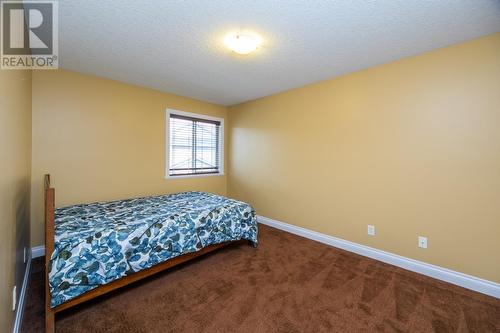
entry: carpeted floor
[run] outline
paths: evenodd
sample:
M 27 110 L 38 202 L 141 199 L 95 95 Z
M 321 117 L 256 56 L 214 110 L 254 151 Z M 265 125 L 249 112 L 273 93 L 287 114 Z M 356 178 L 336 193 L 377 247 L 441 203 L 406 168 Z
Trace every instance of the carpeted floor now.
M 260 226 L 259 247 L 255 249 L 248 245 L 231 246 L 182 265 L 57 315 L 56 332 L 315 332 L 500 332 L 500 300 L 477 293 L 293 235 L 265 226 Z M 43 332 L 43 264 L 40 258 L 33 263 L 22 332 Z

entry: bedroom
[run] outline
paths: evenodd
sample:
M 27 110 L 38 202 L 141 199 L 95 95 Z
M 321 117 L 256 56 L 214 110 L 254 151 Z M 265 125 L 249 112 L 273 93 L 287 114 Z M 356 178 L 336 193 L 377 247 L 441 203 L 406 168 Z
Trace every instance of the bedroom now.
M 0 72 L 0 153 L 2 164 L 0 198 L 0 332 L 199 332 L 306 332 L 321 331 L 496 332 L 500 330 L 500 42 L 500 4 L 496 1 L 352 1 L 348 2 L 222 1 L 78 1 L 2 2 L 2 68 Z M 29 46 L 29 57 L 4 46 L 23 35 L 20 31 L 50 45 L 51 54 Z M 35 68 L 26 60 L 34 56 L 42 61 Z M 50 22 L 52 34 L 39 33 Z M 36 44 L 32 37 L 17 45 Z M 116 241 L 124 251 L 113 251 Z

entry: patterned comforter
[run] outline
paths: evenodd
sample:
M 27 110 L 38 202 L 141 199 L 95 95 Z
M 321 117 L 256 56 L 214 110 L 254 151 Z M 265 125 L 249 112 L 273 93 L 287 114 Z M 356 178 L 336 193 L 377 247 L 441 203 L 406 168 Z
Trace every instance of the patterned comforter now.
M 56 209 L 55 216 L 55 249 L 51 256 L 49 271 L 50 290 L 52 295 L 51 306 L 54 307 L 67 301 L 96 287 L 183 254 L 197 251 L 208 245 L 243 239 L 257 243 L 257 224 L 253 208 L 246 203 L 203 192 L 187 192 L 174 194 L 109 202 L 78 205 Z

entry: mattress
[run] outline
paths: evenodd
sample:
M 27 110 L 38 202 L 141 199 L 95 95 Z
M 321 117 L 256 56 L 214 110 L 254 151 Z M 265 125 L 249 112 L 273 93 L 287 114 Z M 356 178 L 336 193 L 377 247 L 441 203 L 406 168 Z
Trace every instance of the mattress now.
M 197 251 L 209 245 L 245 239 L 257 244 L 258 229 L 254 210 L 249 204 L 217 195 L 203 192 L 185 192 L 180 193 L 107 202 L 77 205 L 56 209 L 55 214 L 55 249 L 51 256 L 49 267 L 49 286 L 51 294 L 51 308 L 59 305 L 92 289 L 183 254 Z

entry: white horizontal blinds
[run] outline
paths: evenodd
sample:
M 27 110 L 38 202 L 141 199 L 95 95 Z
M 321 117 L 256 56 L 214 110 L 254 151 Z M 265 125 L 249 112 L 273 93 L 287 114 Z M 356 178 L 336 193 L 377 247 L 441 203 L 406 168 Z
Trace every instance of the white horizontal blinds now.
M 220 142 L 219 138 L 220 132 L 220 122 L 174 114 L 170 114 L 170 156 L 169 175 L 173 176 L 178 175 L 206 174 L 219 173 L 220 169 Z

